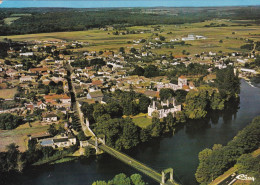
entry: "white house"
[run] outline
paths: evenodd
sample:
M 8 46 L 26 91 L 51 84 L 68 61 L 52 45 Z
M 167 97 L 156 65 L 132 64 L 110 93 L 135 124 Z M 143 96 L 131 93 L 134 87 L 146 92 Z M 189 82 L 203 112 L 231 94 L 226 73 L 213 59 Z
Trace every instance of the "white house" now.
M 29 56 L 33 56 L 34 53 L 32 52 L 27 52 L 25 53 L 20 53 L 20 56 L 24 56 L 28 57 Z
M 58 119 L 57 115 L 53 113 L 46 113 L 48 114 L 44 114 L 42 117 L 43 121 L 46 122 L 56 122 Z
M 33 80 L 34 79 L 30 76 L 21 76 L 20 79 L 21 84 L 23 82 L 32 82 Z
M 50 146 L 54 148 L 69 147 L 76 144 L 76 138 L 74 137 L 64 137 L 60 138 L 55 138 L 43 139 L 39 141 L 40 145 L 45 146 Z

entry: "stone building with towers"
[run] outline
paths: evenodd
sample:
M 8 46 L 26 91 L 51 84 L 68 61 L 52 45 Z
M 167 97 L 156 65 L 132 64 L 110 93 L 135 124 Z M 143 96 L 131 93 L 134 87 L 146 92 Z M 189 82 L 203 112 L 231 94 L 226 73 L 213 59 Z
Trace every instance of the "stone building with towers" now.
M 175 99 L 173 97 L 170 101 L 169 99 L 165 102 L 161 101 L 161 103 L 157 102 L 158 101 L 153 101 L 152 105 L 149 105 L 148 110 L 148 116 L 152 117 L 153 112 L 158 112 L 159 118 L 160 119 L 166 117 L 170 113 L 172 113 L 174 117 L 174 115 L 176 112 L 181 111 L 181 105 L 176 105 Z

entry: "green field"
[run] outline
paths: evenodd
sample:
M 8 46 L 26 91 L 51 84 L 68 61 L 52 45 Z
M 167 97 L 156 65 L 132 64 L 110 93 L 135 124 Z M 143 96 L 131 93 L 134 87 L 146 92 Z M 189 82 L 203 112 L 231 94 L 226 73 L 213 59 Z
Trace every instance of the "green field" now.
M 133 34 L 121 35 L 112 35 L 113 31 L 106 31 L 95 29 L 85 31 L 61 32 L 47 33 L 8 36 L 1 36 L 0 39 L 7 38 L 18 41 L 33 40 L 50 41 L 59 41 L 63 40 L 70 41 L 79 41 L 88 42 L 89 46 L 74 50 L 81 51 L 89 51 L 112 50 L 117 51 L 121 47 L 125 47 L 127 51 L 132 47 L 140 48 L 145 44 L 135 44 L 131 43 L 129 44 L 126 42 L 141 39 L 145 39 L 154 42 L 156 37 L 155 34 L 158 33 L 166 38 L 166 42 L 170 42 L 171 39 L 186 37 L 188 34 L 201 35 L 206 37 L 208 39 L 204 40 L 186 41 L 186 43 L 191 45 L 175 45 L 174 49 L 164 47 L 163 45 L 161 49 L 153 49 L 152 52 L 159 54 L 168 54 L 173 53 L 173 55 L 182 55 L 182 51 L 185 50 L 191 54 L 197 54 L 203 52 L 208 52 L 210 51 L 218 53 L 219 51 L 228 52 L 245 51 L 240 49 L 240 46 L 246 44 L 246 39 L 251 39 L 255 41 L 260 41 L 260 36 L 259 34 L 260 26 L 256 25 L 246 26 L 241 26 L 239 22 L 238 23 L 227 20 L 216 20 L 212 21 L 207 21 L 199 23 L 176 25 L 160 25 L 160 31 L 152 31 L 152 33 Z M 153 30 L 153 26 L 135 26 L 133 27 L 128 27 L 127 30 Z M 204 27 L 213 22 L 219 24 L 226 24 L 226 27 Z M 223 43 L 218 42 L 222 39 Z
M 148 126 L 152 124 L 152 119 L 148 118 L 146 117 L 148 116 L 138 116 L 133 118 L 133 122 L 138 126 L 142 128 L 146 128 Z

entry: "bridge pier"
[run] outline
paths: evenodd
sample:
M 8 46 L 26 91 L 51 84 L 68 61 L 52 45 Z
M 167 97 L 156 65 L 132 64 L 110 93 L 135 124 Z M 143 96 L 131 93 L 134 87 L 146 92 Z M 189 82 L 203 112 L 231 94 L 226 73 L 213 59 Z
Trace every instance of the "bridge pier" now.
M 162 176 L 161 183 L 159 184 L 164 185 L 166 181 L 166 174 L 168 174 L 169 172 L 170 176 L 170 181 L 173 182 L 174 181 L 173 178 L 173 169 L 171 168 L 169 168 L 162 171 Z
M 164 185 L 165 181 L 165 174 L 163 170 L 162 172 L 162 176 L 161 185 Z

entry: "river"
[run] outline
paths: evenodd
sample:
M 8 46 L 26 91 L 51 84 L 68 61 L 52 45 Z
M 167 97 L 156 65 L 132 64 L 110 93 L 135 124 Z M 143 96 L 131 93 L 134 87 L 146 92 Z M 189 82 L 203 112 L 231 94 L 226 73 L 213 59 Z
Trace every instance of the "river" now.
M 205 148 L 214 146 L 212 144 L 226 144 L 257 115 L 260 115 L 260 89 L 252 87 L 243 80 L 241 80 L 241 85 L 240 102 L 239 107 L 234 104 L 228 109 L 222 112 L 216 112 L 210 113 L 208 117 L 201 121 L 194 121 L 190 122 L 184 127 L 179 129 L 174 136 L 166 136 L 162 138 L 153 140 L 147 143 L 140 145 L 131 151 L 126 152 L 132 157 L 159 171 L 171 167 L 174 169 L 174 179 L 184 185 L 193 185 L 197 184 L 194 176 L 198 163 L 198 153 Z M 106 154 L 95 159 L 82 159 L 65 163 L 48 166 L 39 166 L 28 169 L 22 174 L 13 176 L 6 184 L 21 185 L 88 185 L 97 180 L 107 180 L 112 178 L 117 174 L 122 172 L 128 175 L 138 172 L 125 164 L 113 158 Z M 151 179 L 144 176 L 144 179 L 150 184 L 158 184 Z

